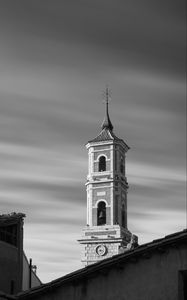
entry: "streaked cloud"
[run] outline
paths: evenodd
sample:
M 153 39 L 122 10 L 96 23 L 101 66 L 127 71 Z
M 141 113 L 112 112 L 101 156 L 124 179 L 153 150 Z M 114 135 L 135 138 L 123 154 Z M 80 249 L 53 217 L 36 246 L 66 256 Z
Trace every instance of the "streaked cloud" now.
M 81 248 L 77 241 L 86 222 L 86 193 L 84 185 L 87 173 L 87 152 L 84 148 L 84 144 L 99 132 L 104 114 L 102 102 L 102 92 L 107 82 L 112 89 L 112 101 L 110 105 L 110 113 L 116 135 L 124 139 L 131 148 L 127 154 L 127 177 L 130 186 L 128 196 L 128 228 L 139 236 L 139 242 L 144 243 L 182 229 L 186 226 L 186 131 L 185 72 L 185 1 L 150 1 L 144 0 L 135 4 L 129 0 L 124 3 L 120 1 L 58 1 L 20 1 L 18 2 L 5 1 L 1 6 L 0 15 L 0 32 L 1 36 L 0 65 L 0 195 L 1 213 L 20 211 L 26 213 L 24 246 L 27 256 L 33 258 L 33 263 L 38 265 L 38 274 L 43 281 L 49 281 L 81 267 Z

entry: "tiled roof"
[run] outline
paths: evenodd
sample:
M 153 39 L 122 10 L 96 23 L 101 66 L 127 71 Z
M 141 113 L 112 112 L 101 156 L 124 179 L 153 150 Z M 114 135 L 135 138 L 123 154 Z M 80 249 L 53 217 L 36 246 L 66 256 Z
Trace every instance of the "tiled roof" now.
M 156 250 L 160 252 L 160 254 L 164 253 L 166 247 L 170 247 L 176 244 L 185 243 L 187 244 L 187 229 L 183 230 L 183 231 L 168 235 L 164 238 L 153 240 L 152 242 L 141 245 L 133 249 L 106 259 L 94 264 L 64 276 L 46 284 L 44 284 L 39 287 L 34 288 L 26 292 L 23 292 L 17 295 L 16 299 L 26 299 L 31 298 L 41 293 L 44 293 L 52 290 L 53 289 L 66 283 L 74 282 L 78 282 L 78 281 L 93 275 L 98 273 L 97 272 L 105 273 L 110 270 L 111 267 L 117 268 L 121 266 L 121 262 L 122 263 L 136 262 L 138 258 L 139 259 L 144 257 L 148 257 L 152 252 Z
M 119 138 L 109 129 L 108 128 L 104 128 L 95 138 L 89 141 L 89 143 L 94 142 L 108 141 L 112 140 L 110 141 L 119 141 L 123 142 L 123 140 Z
M 127 148 L 128 149 L 129 149 L 128 145 L 125 144 L 123 140 L 117 137 L 113 132 L 113 126 L 109 116 L 108 105 L 108 100 L 109 92 L 107 87 L 106 92 L 106 110 L 104 119 L 101 127 L 102 129 L 102 131 L 93 139 L 88 141 L 88 143 L 96 142 L 109 141 L 116 141 L 124 143 Z

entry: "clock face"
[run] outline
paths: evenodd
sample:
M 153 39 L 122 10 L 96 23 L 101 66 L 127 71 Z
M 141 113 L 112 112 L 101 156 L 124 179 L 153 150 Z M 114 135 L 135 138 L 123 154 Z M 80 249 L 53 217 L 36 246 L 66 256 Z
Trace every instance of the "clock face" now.
M 107 251 L 107 247 L 103 245 L 98 245 L 96 248 L 96 254 L 99 256 L 104 256 L 105 255 Z

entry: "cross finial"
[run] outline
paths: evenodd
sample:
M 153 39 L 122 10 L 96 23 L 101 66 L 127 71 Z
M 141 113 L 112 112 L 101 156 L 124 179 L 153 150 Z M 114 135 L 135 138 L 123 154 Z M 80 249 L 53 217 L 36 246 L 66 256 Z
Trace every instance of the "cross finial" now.
M 106 93 L 105 91 L 106 97 L 106 103 L 108 106 L 109 96 L 109 90 L 107 85 L 106 88 Z
M 109 101 L 112 100 L 108 98 L 111 98 L 111 91 L 108 87 L 108 85 L 106 85 L 106 88 L 104 92 L 103 93 L 103 97 L 107 107 L 109 103 Z

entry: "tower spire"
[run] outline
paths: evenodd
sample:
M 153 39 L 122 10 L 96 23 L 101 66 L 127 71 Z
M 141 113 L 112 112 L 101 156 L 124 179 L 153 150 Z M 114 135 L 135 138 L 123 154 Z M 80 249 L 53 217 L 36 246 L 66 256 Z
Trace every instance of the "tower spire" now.
M 102 124 L 102 129 L 108 129 L 112 131 L 113 130 L 113 126 L 110 120 L 108 109 L 109 97 L 109 90 L 107 85 L 106 90 L 104 94 L 105 98 L 106 108 L 105 117 Z

